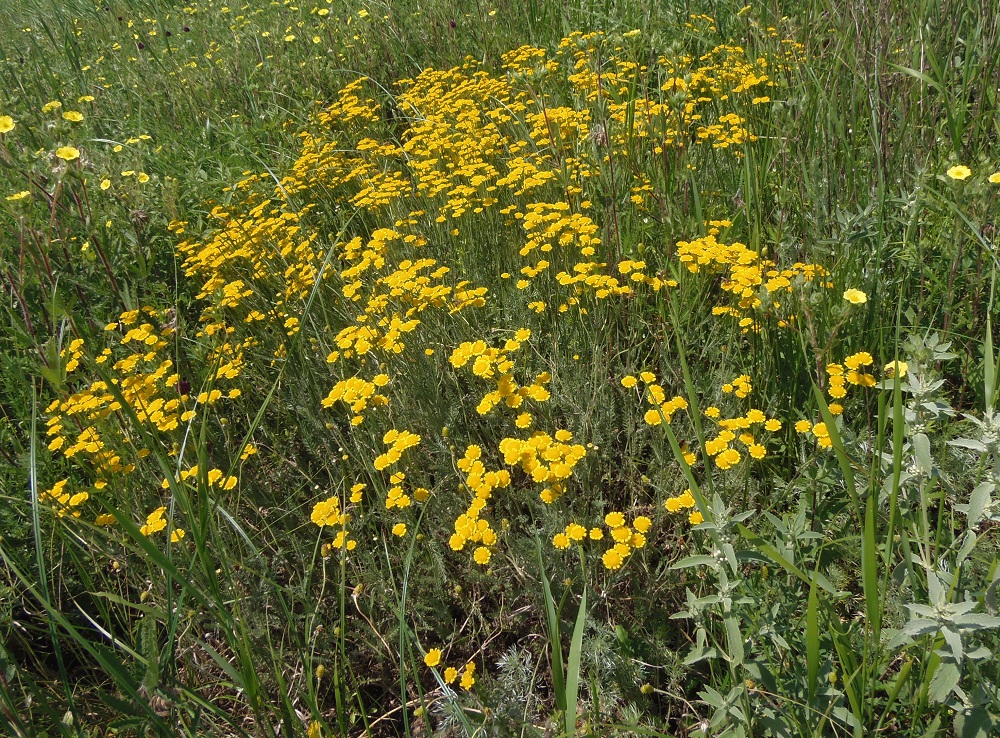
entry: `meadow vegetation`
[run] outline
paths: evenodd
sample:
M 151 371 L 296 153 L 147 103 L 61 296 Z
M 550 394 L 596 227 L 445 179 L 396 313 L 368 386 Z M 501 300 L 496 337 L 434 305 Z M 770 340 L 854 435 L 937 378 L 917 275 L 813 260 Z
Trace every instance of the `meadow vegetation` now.
M 993 322 L 1000 194 L 1000 14 L 994 5 L 967 0 L 892 2 L 691 3 L 378 0 L 13 0 L 0 12 L 0 558 L 0 724 L 13 736 L 969 736 L 1000 732 L 999 416 Z

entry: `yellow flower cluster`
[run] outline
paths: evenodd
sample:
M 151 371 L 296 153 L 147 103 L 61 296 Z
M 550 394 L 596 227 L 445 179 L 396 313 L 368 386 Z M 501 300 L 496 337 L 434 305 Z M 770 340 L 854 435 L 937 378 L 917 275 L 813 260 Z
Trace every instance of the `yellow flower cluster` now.
M 145 524 L 139 529 L 143 536 L 149 536 L 165 529 L 167 525 L 167 521 L 164 516 L 167 511 L 167 506 L 160 506 L 155 509 L 147 516 Z M 171 542 L 176 543 L 185 537 L 186 531 L 181 528 L 174 527 L 171 532 L 170 538 Z
M 475 685 L 475 672 L 476 668 L 474 662 L 467 662 L 462 670 L 460 684 L 463 689 L 469 690 Z M 431 668 L 436 668 L 441 665 L 442 657 L 442 653 L 440 648 L 433 648 L 428 651 L 424 658 L 425 665 Z M 448 684 L 454 683 L 459 677 L 459 671 L 454 667 L 447 667 L 444 671 L 443 679 Z
M 328 394 L 321 402 L 323 407 L 329 408 L 338 402 L 343 402 L 349 406 L 351 411 L 355 414 L 351 421 L 352 425 L 359 425 L 364 419 L 362 412 L 370 405 L 374 407 L 387 405 L 389 401 L 385 395 L 377 393 L 378 388 L 383 387 L 389 383 L 389 377 L 385 374 L 378 374 L 369 382 L 360 377 L 354 377 L 337 382 Z
M 502 348 L 491 348 L 483 341 L 463 342 L 452 352 L 449 361 L 456 368 L 462 368 L 472 361 L 472 373 L 481 378 L 496 380 L 496 389 L 485 394 L 477 407 L 477 412 L 481 415 L 486 415 L 501 403 L 512 409 L 522 408 L 525 399 L 541 402 L 547 401 L 550 396 L 544 385 L 550 381 L 550 375 L 546 373 L 539 373 L 531 384 L 522 386 L 516 380 L 513 373 L 514 363 L 509 354 L 518 351 L 531 334 L 529 329 L 523 328 L 516 331 L 514 338 L 508 339 Z M 530 426 L 530 414 L 522 413 L 518 427 Z
M 497 542 L 497 537 L 488 520 L 482 517 L 494 490 L 508 487 L 512 479 L 506 470 L 488 471 L 481 460 L 482 450 L 478 445 L 469 445 L 462 459 L 458 459 L 457 466 L 466 475 L 465 484 L 474 496 L 466 512 L 459 515 L 454 524 L 454 532 L 448 542 L 453 551 L 461 551 L 469 543 L 480 543 L 473 552 L 473 561 L 484 566 L 490 562 L 492 555 L 491 547 Z
M 323 552 L 326 556 L 332 548 L 350 551 L 356 547 L 357 542 L 349 537 L 347 526 L 350 521 L 350 514 L 341 510 L 340 499 L 336 496 L 332 496 L 314 505 L 311 515 L 312 522 L 321 528 L 329 526 L 334 527 L 337 531 L 333 541 L 323 546 Z M 364 484 L 355 486 L 355 494 L 359 493 Z
M 499 448 L 507 465 L 520 467 L 535 483 L 548 485 L 540 493 L 541 499 L 547 503 L 553 503 L 565 490 L 565 481 L 571 477 L 574 467 L 586 454 L 585 446 L 578 444 L 568 444 L 572 439 L 572 432 L 563 429 L 556 431 L 554 438 L 545 432 L 539 431 L 526 440 L 508 437 L 500 441 Z
M 610 538 L 611 545 L 603 553 L 602 562 L 607 570 L 618 570 L 635 550 L 643 548 L 646 544 L 646 535 L 653 522 L 646 516 L 637 516 L 629 528 L 622 513 L 613 511 L 606 515 L 603 522 L 608 530 L 607 535 L 600 526 L 589 529 L 575 522 L 567 525 L 564 531 L 555 535 L 552 542 L 557 549 L 566 549 L 574 542 L 581 542 L 587 539 L 598 541 Z
M 728 315 L 738 319 L 741 330 L 745 333 L 759 330 L 759 321 L 763 314 L 778 314 L 778 325 L 785 328 L 795 320 L 794 314 L 781 313 L 781 294 L 791 294 L 798 284 L 815 282 L 826 289 L 834 286 L 828 280 L 829 272 L 820 265 L 796 262 L 788 268 L 779 270 L 776 263 L 762 257 L 742 243 L 723 244 L 715 239 L 719 229 L 730 225 L 729 221 L 710 221 L 710 234 L 692 241 L 681 241 L 677 243 L 678 260 L 692 273 L 698 273 L 704 269 L 713 274 L 722 272 L 723 277 L 719 287 L 736 298 L 735 305 L 719 305 L 713 308 L 713 315 Z
M 385 433 L 382 440 L 383 444 L 389 447 L 387 451 L 377 457 L 373 463 L 374 468 L 380 471 L 398 462 L 406 450 L 417 445 L 420 441 L 420 436 L 405 430 L 392 429 Z
M 762 430 L 772 433 L 779 431 L 782 427 L 781 421 L 776 418 L 767 418 L 764 412 L 758 409 L 750 409 L 745 414 L 731 418 L 720 418 L 721 413 L 718 408 L 708 407 L 704 414 L 717 423 L 721 430 L 714 438 L 705 441 L 705 454 L 715 459 L 716 466 L 724 470 L 733 467 L 742 460 L 742 454 L 730 444 L 737 441 L 744 446 L 747 454 L 758 461 L 766 457 L 766 447 L 752 431 L 755 426 L 760 426 Z
M 48 407 L 47 434 L 50 438 L 48 450 L 61 453 L 94 474 L 93 489 L 104 489 L 111 475 L 132 473 L 136 468 L 136 461 L 148 455 L 150 449 L 134 449 L 131 437 L 122 435 L 115 425 L 113 416 L 127 408 L 140 423 L 163 433 L 176 432 L 196 415 L 196 405 L 211 405 L 226 397 L 235 398 L 241 392 L 235 388 L 225 392 L 213 386 L 192 398 L 168 354 L 174 329 L 172 315 L 147 307 L 122 313 L 118 320 L 106 325 L 106 334 L 115 338 L 94 359 L 95 365 L 104 367 L 118 356 L 109 368 L 110 385 L 101 378 L 60 400 L 54 400 Z M 242 353 L 225 342 L 208 357 L 213 370 L 209 375 L 213 382 L 234 380 L 242 372 Z M 76 338 L 61 353 L 67 376 L 78 370 L 85 355 L 85 341 Z M 121 457 L 126 447 L 134 459 L 127 462 Z M 78 494 L 73 508 L 87 500 Z
M 694 510 L 696 503 L 690 489 L 687 489 L 679 495 L 668 498 L 665 502 L 665 507 L 668 511 L 673 513 L 685 510 L 692 510 L 688 517 L 689 523 L 695 525 L 702 523 L 704 519 L 700 511 Z
M 80 511 L 75 508 L 89 499 L 89 493 L 85 491 L 76 492 L 72 494 L 66 490 L 69 479 L 63 479 L 58 481 L 49 489 L 39 493 L 39 501 L 50 505 L 59 517 L 70 515 L 74 517 L 80 517 Z

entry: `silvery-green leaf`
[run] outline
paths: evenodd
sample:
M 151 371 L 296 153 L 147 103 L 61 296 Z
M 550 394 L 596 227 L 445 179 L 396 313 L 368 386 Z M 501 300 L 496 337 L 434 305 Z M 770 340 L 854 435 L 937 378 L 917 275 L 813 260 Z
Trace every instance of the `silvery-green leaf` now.
M 989 615 L 982 613 L 974 613 L 970 614 L 965 614 L 953 619 L 954 624 L 962 630 L 981 630 L 992 629 L 1000 627 L 1000 617 Z
M 934 609 L 929 606 L 921 604 L 914 603 L 905 605 L 911 612 L 929 619 L 933 620 L 936 616 Z
M 949 627 L 942 627 L 941 632 L 946 642 L 951 649 L 956 663 L 961 664 L 964 655 L 961 636 L 959 632 Z
M 971 494 L 967 512 L 968 520 L 968 524 L 970 528 L 976 528 L 983 517 L 985 513 L 991 506 L 991 495 L 995 488 L 995 484 L 988 482 L 983 482 L 976 487 Z
M 738 571 L 738 566 L 736 553 L 733 547 L 730 543 L 723 543 L 722 548 L 724 554 L 731 568 L 734 573 Z
M 941 662 L 932 679 L 928 689 L 928 697 L 933 702 L 944 702 L 958 684 L 961 674 L 957 665 L 949 659 Z
M 912 439 L 914 452 L 918 466 L 924 474 L 930 475 L 933 470 L 933 460 L 931 454 L 930 442 L 928 437 L 922 433 L 916 433 Z
M 907 622 L 900 631 L 900 636 L 911 636 L 924 635 L 936 632 L 939 628 L 939 624 L 934 621 L 921 618 L 916 618 Z
M 979 707 L 973 707 L 968 709 L 956 710 L 953 723 L 954 733 L 957 738 L 989 738 L 994 724 L 993 718 L 986 709 Z
M 719 651 L 713 647 L 702 647 L 700 648 L 693 648 L 691 651 L 683 661 L 683 665 L 690 665 L 705 659 L 716 659 L 720 657 Z
M 1000 579 L 995 579 L 989 586 L 986 591 L 984 597 L 985 604 L 990 612 L 994 613 L 1000 610 L 1000 601 L 998 601 L 998 594 L 1000 594 Z
M 724 623 L 727 634 L 727 641 L 730 659 L 733 664 L 737 665 L 741 664 L 744 658 L 744 650 L 743 637 L 740 631 L 737 619 L 733 616 L 724 618 Z
M 959 438 L 948 441 L 948 444 L 952 446 L 966 448 L 985 453 L 987 449 L 986 446 L 979 441 L 967 438 Z
M 957 554 L 956 558 L 955 567 L 960 566 L 971 553 L 975 547 L 977 540 L 976 534 L 971 530 L 967 530 L 964 535 L 962 545 Z
M 714 568 L 717 564 L 714 557 L 706 555 L 694 555 L 683 558 L 672 565 L 670 569 L 680 569 L 698 566 L 708 566 Z
M 928 592 L 932 603 L 939 604 L 943 604 L 946 600 L 946 594 L 937 573 L 928 568 L 926 572 L 927 578 Z
M 974 661 L 992 659 L 993 655 L 991 650 L 984 646 L 980 646 L 966 653 L 966 659 Z

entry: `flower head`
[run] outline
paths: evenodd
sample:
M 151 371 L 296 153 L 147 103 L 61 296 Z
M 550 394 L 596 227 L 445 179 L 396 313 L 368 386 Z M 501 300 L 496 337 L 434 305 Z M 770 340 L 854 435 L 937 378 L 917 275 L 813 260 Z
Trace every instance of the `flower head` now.
M 843 298 L 849 302 L 855 305 L 863 304 L 867 302 L 867 295 L 863 291 L 852 288 L 847 290 L 843 294 Z
M 4 134 L 9 132 L 14 129 L 16 124 L 12 117 L 7 115 L 2 115 L 4 116 L 0 116 L 0 134 Z
M 947 170 L 947 176 L 954 180 L 964 180 L 971 176 L 972 172 L 970 168 L 964 165 L 955 165 Z
M 442 653 L 441 650 L 437 648 L 433 648 L 427 652 L 424 658 L 425 665 L 432 668 L 440 665 Z
M 1000 184 L 1000 171 L 991 174 L 988 178 L 988 182 L 995 184 Z
M 890 362 L 885 365 L 883 371 L 886 376 L 891 378 L 896 376 L 901 377 L 905 376 L 908 370 L 908 364 L 905 362 L 899 361 Z
M 55 155 L 59 158 L 68 162 L 79 158 L 80 152 L 77 148 L 70 146 L 63 146 L 56 150 Z

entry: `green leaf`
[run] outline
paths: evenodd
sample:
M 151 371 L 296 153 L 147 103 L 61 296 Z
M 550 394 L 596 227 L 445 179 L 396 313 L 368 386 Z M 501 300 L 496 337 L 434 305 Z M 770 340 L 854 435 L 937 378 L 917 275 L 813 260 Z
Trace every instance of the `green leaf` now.
M 731 613 L 724 618 L 724 624 L 727 635 L 727 640 L 729 655 L 729 660 L 735 665 L 742 664 L 745 656 L 743 638 L 736 616 Z
M 819 616 L 818 611 L 819 605 L 816 578 L 814 574 L 810 586 L 806 617 L 806 645 L 807 667 L 807 684 L 810 703 L 815 698 L 818 678 L 820 655 Z
M 928 690 L 928 698 L 933 702 L 937 703 L 944 702 L 958 684 L 961 674 L 957 664 L 950 660 L 945 660 L 940 662 L 939 666 L 932 677 Z
M 954 732 L 958 738 L 988 738 L 991 734 L 994 723 L 993 719 L 988 711 L 980 707 L 974 707 L 969 709 L 956 711 L 953 722 Z
M 930 442 L 926 434 L 918 433 L 913 436 L 912 442 L 915 455 L 918 466 L 923 473 L 929 476 L 933 470 L 933 460 L 931 454 Z
M 912 68 L 890 63 L 888 66 L 893 69 L 911 76 L 923 82 L 939 92 L 943 92 L 941 85 L 928 75 Z
M 559 623 L 549 582 L 545 573 L 540 541 L 536 540 L 540 575 L 542 585 L 548 631 L 551 660 L 551 666 L 553 686 L 558 709 L 566 711 L 566 700 L 565 683 L 562 656 L 561 637 Z
M 571 642 L 566 675 L 566 708 L 565 715 L 566 737 L 575 736 L 577 711 L 578 690 L 581 666 L 583 634 L 585 627 L 587 612 L 587 591 L 585 586 L 584 588 Z
M 699 566 L 708 566 L 713 567 L 717 566 L 717 562 L 714 557 L 706 555 L 695 555 L 683 558 L 670 567 L 672 569 L 681 569 Z

